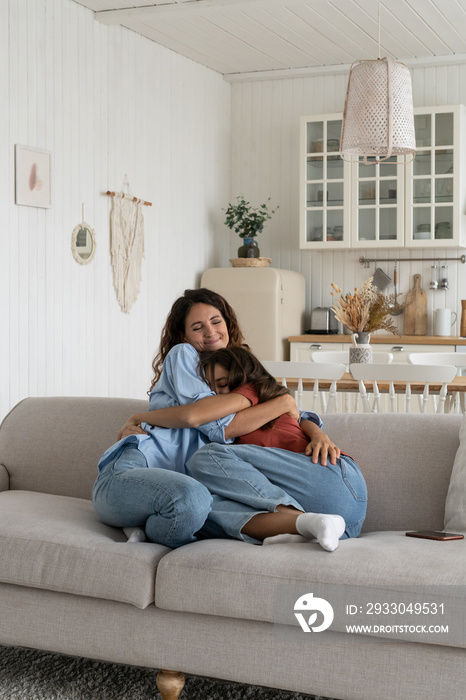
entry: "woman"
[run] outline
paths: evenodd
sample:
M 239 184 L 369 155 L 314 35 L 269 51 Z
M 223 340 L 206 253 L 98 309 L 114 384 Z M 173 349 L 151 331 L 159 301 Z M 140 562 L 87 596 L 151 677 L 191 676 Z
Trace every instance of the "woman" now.
M 248 408 L 250 402 L 238 395 L 216 396 L 198 374 L 198 352 L 241 345 L 243 340 L 234 311 L 221 296 L 207 289 L 188 290 L 174 303 L 163 329 L 159 351 L 153 363 L 154 374 L 149 403 L 150 412 L 127 422 L 119 436 L 119 441 L 107 450 L 99 462 L 99 473 L 93 489 L 93 504 L 100 519 L 107 524 L 118 527 L 144 527 L 146 535 L 151 541 L 175 547 L 194 541 L 211 508 L 212 497 L 206 487 L 185 474 L 185 464 L 198 448 L 213 440 L 227 442 L 250 429 L 250 424 L 256 427 L 296 407 L 291 397 L 278 397 L 258 407 Z M 138 427 L 143 420 L 151 420 L 151 425 L 143 423 Z M 325 435 L 321 444 L 327 444 Z
M 335 462 L 324 466 L 308 459 L 313 452 L 312 439 L 316 424 L 303 418 L 299 423 L 292 415 L 286 414 L 237 439 L 235 445 L 212 444 L 199 449 L 187 463 L 188 473 L 207 486 L 210 492 L 221 499 L 227 499 L 229 505 L 221 509 L 214 506 L 209 517 L 219 524 L 230 536 L 249 541 L 264 541 L 268 538 L 287 533 L 302 536 L 307 539 L 316 538 L 324 549 L 332 551 L 338 547 L 339 538 L 358 537 L 366 514 L 367 491 L 363 476 L 355 463 L 348 455 L 341 454 Z M 211 387 L 219 394 L 237 393 L 248 399 L 253 406 L 287 392 L 284 387 L 280 387 L 252 353 L 240 346 L 201 354 L 201 368 Z M 296 500 L 287 505 L 279 501 L 281 489 Z

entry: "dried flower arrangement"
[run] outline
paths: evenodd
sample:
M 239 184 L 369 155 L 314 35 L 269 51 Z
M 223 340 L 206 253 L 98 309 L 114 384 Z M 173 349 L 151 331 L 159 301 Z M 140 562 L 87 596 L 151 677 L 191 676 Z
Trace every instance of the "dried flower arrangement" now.
M 400 334 L 390 317 L 395 302 L 394 295 L 386 296 L 372 284 L 373 277 L 369 277 L 360 287 L 355 289 L 354 294 L 342 295 L 342 290 L 335 284 L 331 283 L 332 290 L 331 295 L 340 294 L 333 305 L 335 318 L 354 333 L 368 332 L 369 333 L 382 329 L 395 334 Z

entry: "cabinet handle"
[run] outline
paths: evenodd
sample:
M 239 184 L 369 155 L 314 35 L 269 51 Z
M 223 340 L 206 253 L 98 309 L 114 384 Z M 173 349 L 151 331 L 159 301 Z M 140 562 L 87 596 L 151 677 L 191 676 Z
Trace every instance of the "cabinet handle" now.
M 311 350 L 320 350 L 322 349 L 322 345 L 320 344 L 312 344 L 310 347 Z
M 397 345 L 391 348 L 392 351 L 397 352 L 402 352 L 406 349 L 403 346 Z

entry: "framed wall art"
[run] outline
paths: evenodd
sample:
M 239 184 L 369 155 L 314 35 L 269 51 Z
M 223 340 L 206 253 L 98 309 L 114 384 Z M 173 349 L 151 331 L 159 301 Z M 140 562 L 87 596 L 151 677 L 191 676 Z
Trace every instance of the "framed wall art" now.
M 15 201 L 17 205 L 22 205 L 45 208 L 51 207 L 51 154 L 50 152 L 16 144 L 15 149 L 15 174 L 16 178 L 15 187 Z

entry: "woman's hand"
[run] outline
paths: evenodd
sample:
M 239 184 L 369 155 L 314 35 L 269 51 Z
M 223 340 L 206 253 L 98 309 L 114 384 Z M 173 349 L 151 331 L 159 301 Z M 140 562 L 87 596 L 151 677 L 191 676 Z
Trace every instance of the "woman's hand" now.
M 137 415 L 132 415 L 125 423 L 120 429 L 117 434 L 117 441 L 134 434 L 148 434 L 141 427 L 140 421 Z
M 329 458 L 332 465 L 336 465 L 336 461 L 340 456 L 340 450 L 326 434 L 319 429 L 319 433 L 313 437 L 306 448 L 305 453 L 307 456 L 311 456 L 311 461 L 314 463 L 318 463 L 320 456 L 320 461 L 323 467 L 327 465 L 327 459 Z

